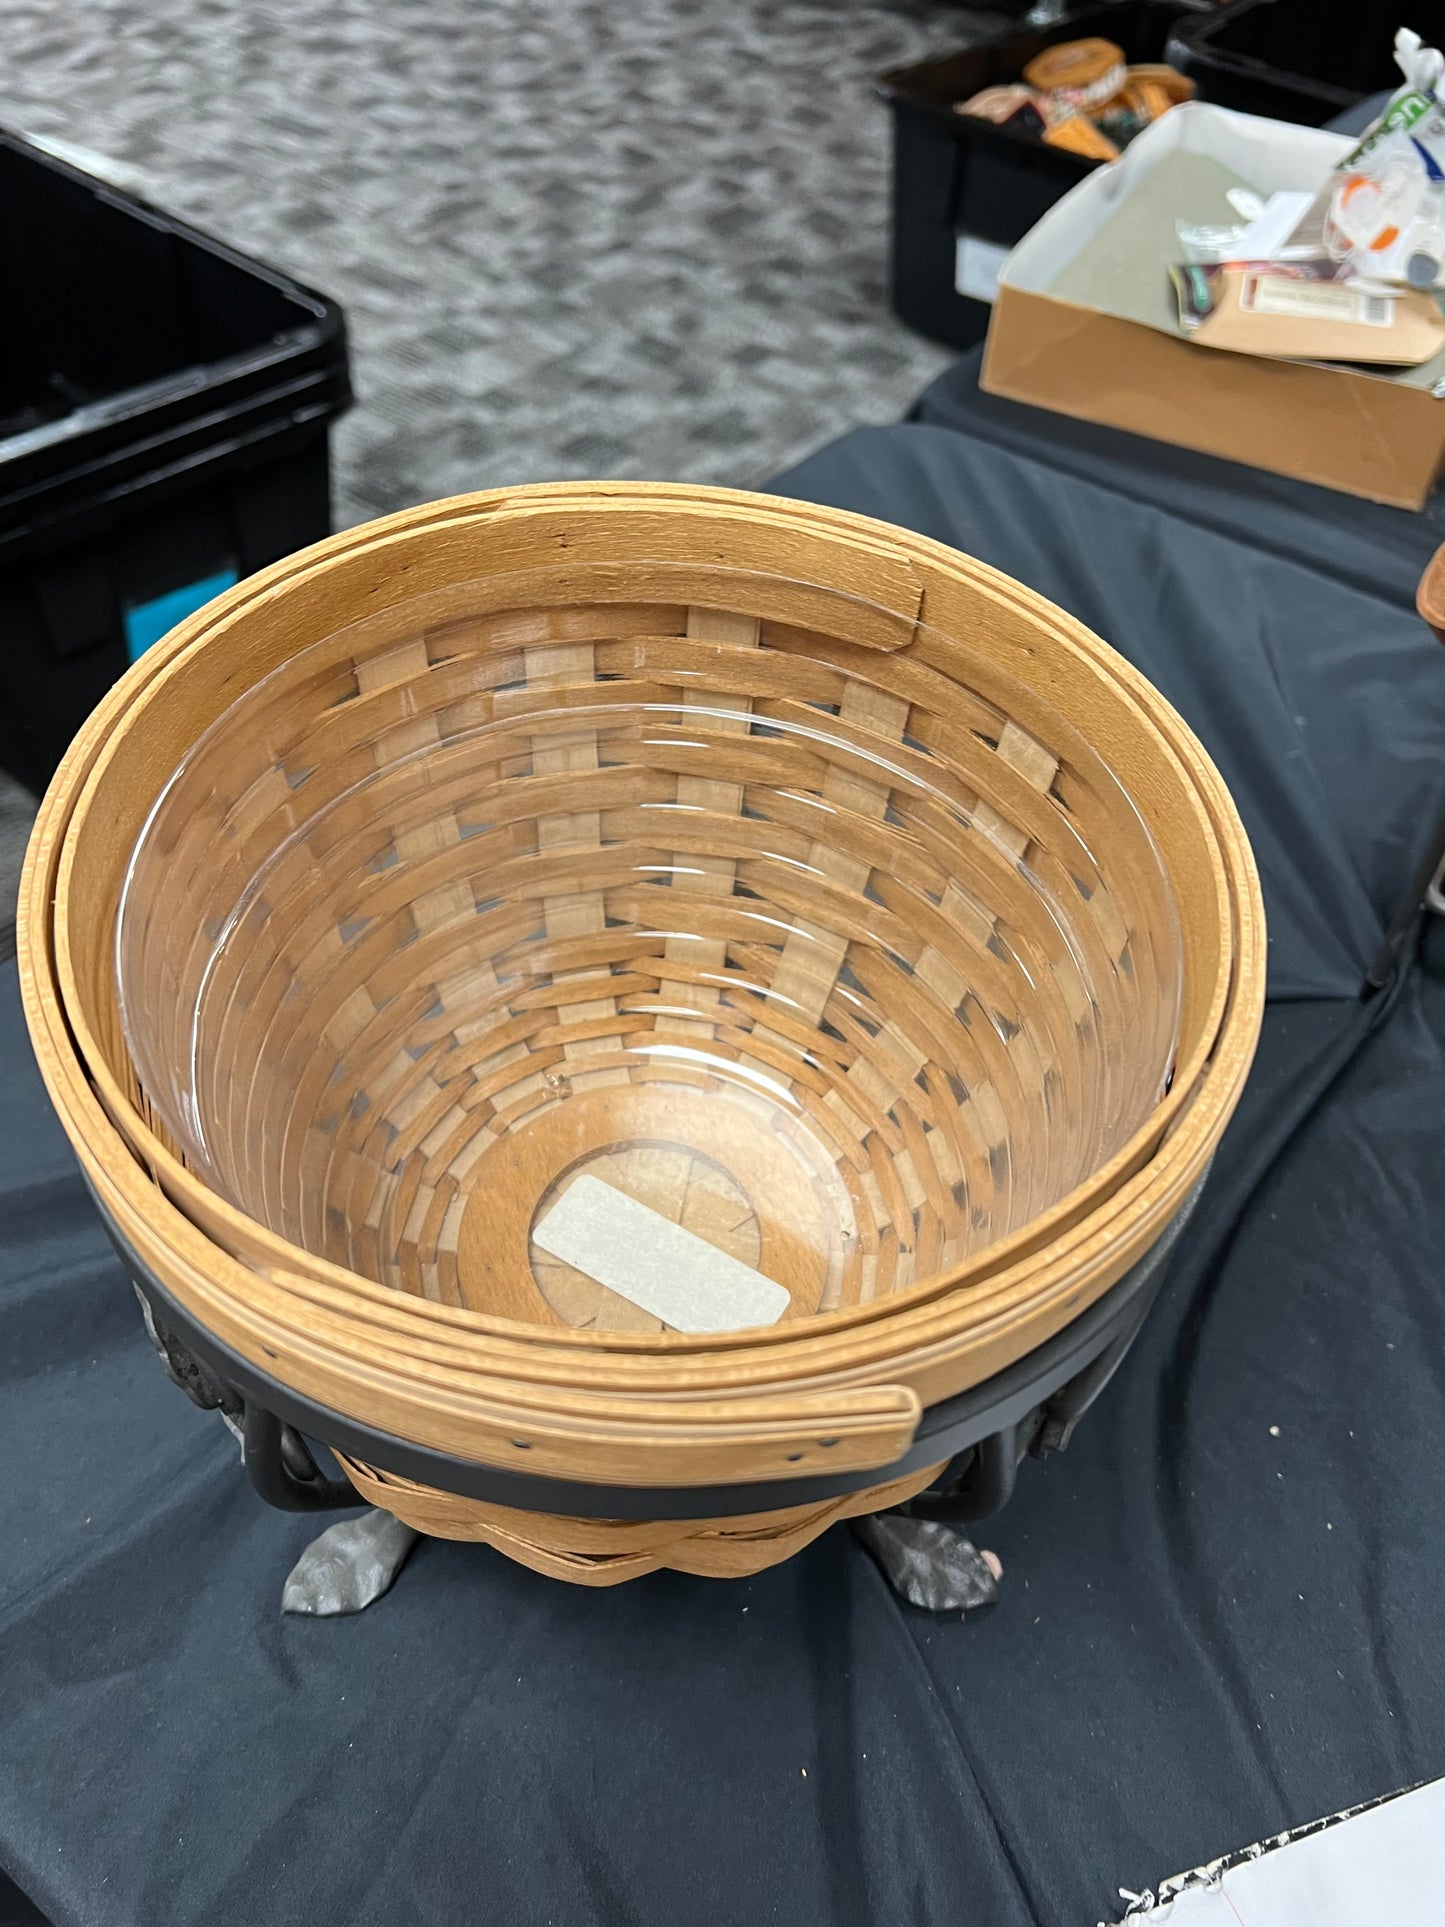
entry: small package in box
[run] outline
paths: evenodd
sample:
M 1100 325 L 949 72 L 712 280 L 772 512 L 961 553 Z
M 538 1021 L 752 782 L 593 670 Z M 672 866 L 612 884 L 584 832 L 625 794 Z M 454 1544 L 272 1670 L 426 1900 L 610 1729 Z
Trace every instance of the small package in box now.
M 1187 339 L 1170 271 L 1180 260 L 1178 225 L 1229 220 L 1229 189 L 1247 188 L 1263 198 L 1277 192 L 1313 193 L 1352 144 L 1347 137 L 1193 103 L 1179 108 L 1139 136 L 1121 159 L 1081 180 L 1016 246 L 1001 272 L 981 382 L 992 393 L 1401 507 L 1422 507 L 1445 455 L 1445 350 L 1414 366 L 1353 365 L 1228 352 Z

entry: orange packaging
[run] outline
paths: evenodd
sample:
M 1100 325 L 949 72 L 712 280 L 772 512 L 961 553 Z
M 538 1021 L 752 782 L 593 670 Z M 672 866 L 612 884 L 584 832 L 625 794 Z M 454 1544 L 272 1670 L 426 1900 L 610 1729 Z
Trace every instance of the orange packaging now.
M 1053 97 L 1058 103 L 1090 113 L 1107 104 L 1122 90 L 1127 76 L 1123 50 L 1113 42 L 1097 37 L 1059 43 L 1044 50 L 1024 68 L 1023 77 L 1029 85 Z

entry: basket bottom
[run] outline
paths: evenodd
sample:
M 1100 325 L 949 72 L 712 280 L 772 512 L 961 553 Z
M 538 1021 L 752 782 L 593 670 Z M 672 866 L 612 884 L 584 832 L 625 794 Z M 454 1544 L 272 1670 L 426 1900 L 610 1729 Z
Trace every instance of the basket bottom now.
M 860 1296 L 857 1214 L 834 1155 L 805 1116 L 735 1082 L 707 1091 L 625 1080 L 576 1090 L 582 1074 L 559 1100 L 489 1147 L 469 1174 L 458 1239 L 457 1276 L 463 1303 L 492 1314 L 601 1331 L 662 1331 L 670 1328 L 661 1318 L 583 1269 L 542 1248 L 537 1229 L 579 1178 L 595 1179 L 787 1291 L 786 1318 L 808 1315 Z
M 945 1469 L 942 1462 L 869 1489 L 813 1504 L 756 1514 L 687 1521 L 615 1521 L 572 1518 L 505 1507 L 433 1489 L 337 1454 L 344 1471 L 365 1500 L 428 1536 L 484 1543 L 542 1575 L 592 1587 L 612 1586 L 663 1568 L 711 1578 L 747 1578 L 794 1555 L 837 1521 L 898 1506 L 936 1480 Z

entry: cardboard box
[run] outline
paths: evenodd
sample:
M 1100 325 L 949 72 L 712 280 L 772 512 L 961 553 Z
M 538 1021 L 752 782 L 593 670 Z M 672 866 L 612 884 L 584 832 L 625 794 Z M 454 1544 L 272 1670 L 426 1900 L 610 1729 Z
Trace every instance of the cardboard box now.
M 1176 109 L 1136 139 L 1120 160 L 1081 180 L 1017 245 L 1002 268 L 980 384 L 988 392 L 1402 507 L 1420 509 L 1445 459 L 1445 369 L 1445 352 L 1416 368 L 1400 370 L 1278 360 L 1211 349 L 1185 340 L 1167 271 L 1180 252 L 1174 222 L 1234 220 L 1223 197 L 1229 185 L 1246 185 L 1261 194 L 1312 190 L 1353 143 L 1346 137 L 1191 103 Z

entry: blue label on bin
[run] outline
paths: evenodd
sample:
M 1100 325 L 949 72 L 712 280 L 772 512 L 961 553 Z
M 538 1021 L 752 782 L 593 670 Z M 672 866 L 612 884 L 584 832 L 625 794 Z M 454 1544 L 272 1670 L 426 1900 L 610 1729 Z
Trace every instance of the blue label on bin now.
M 124 624 L 129 658 L 134 661 L 178 623 L 216 596 L 236 583 L 239 578 L 235 568 L 226 568 L 206 577 L 170 591 L 145 603 L 131 608 L 125 613 Z

